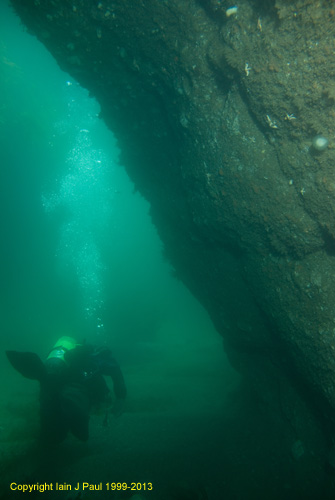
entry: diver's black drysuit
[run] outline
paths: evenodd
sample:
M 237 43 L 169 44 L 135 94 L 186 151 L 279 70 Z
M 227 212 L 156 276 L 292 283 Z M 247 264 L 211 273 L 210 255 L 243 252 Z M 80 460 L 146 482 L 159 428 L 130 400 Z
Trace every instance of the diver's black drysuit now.
M 13 367 L 26 377 L 40 381 L 40 404 L 41 438 L 43 444 L 57 444 L 64 440 L 69 431 L 80 440 L 87 441 L 89 433 L 89 414 L 92 406 L 103 402 L 108 396 L 110 392 L 103 376 L 111 376 L 113 382 L 116 399 L 113 412 L 120 415 L 127 391 L 121 370 L 108 348 L 97 348 L 91 345 L 78 345 L 73 349 L 65 351 L 63 359 L 55 358 L 48 358 L 44 364 L 35 353 L 22 353 L 15 351 L 6 351 L 7 356 Z

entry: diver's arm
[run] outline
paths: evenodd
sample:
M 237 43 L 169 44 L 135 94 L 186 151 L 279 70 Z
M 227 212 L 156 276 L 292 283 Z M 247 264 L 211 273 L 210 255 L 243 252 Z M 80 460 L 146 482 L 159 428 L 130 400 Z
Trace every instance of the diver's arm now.
M 114 392 L 117 399 L 125 399 L 127 392 L 125 383 L 123 375 L 120 367 L 117 362 L 114 358 L 109 348 L 104 348 L 99 351 L 95 357 L 95 361 L 96 365 L 99 369 L 99 371 L 102 375 L 111 377 L 113 382 Z
M 7 350 L 6 355 L 13 368 L 26 378 L 42 382 L 46 376 L 46 369 L 43 363 L 36 353 L 28 352 L 20 352 L 11 350 Z
M 104 374 L 106 375 L 110 375 L 112 379 L 113 383 L 114 391 L 116 398 L 112 409 L 112 413 L 117 417 L 121 416 L 123 414 L 125 406 L 125 400 L 127 392 L 123 375 L 119 366 L 113 358 L 111 358 L 113 362 L 105 365 L 105 369 Z
M 127 394 L 126 386 L 125 383 L 123 375 L 119 366 L 115 361 L 115 364 L 109 366 L 107 370 L 108 373 L 103 373 L 106 375 L 110 375 L 112 379 L 113 382 L 114 392 L 117 399 L 125 399 Z

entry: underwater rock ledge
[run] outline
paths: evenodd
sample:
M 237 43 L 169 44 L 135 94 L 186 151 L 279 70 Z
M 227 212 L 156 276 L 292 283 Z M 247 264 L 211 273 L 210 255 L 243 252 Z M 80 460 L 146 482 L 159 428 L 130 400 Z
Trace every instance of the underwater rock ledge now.
M 325 458 L 332 439 L 331 429 L 335 410 L 335 178 L 334 162 L 335 114 L 334 57 L 334 9 L 326 2 L 272 0 L 238 1 L 238 11 L 227 16 L 223 2 L 212 0 L 103 0 L 99 2 L 50 0 L 10 0 L 30 32 L 41 40 L 62 67 L 93 94 L 101 105 L 101 116 L 116 135 L 122 152 L 122 161 L 136 186 L 150 202 L 152 217 L 178 275 L 206 307 L 223 338 L 225 349 L 232 363 L 242 374 L 271 414 L 276 416 L 287 450 L 299 439 L 309 451 L 304 470 L 312 469 L 309 482 L 322 482 L 324 470 L 319 465 Z M 331 142 L 323 151 L 312 150 L 313 137 L 322 135 Z M 312 484 L 301 481 L 308 491 Z

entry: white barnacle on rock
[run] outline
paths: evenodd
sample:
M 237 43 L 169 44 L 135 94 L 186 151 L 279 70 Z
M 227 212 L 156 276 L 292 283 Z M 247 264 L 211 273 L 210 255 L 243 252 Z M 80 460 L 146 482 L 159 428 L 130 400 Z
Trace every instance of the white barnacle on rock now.
M 321 135 L 319 135 L 313 138 L 312 145 L 313 149 L 317 151 L 323 151 L 327 148 L 329 144 L 329 140 L 325 137 Z
M 226 9 L 226 16 L 229 17 L 233 15 L 237 14 L 238 10 L 238 7 L 237 6 L 233 6 Z

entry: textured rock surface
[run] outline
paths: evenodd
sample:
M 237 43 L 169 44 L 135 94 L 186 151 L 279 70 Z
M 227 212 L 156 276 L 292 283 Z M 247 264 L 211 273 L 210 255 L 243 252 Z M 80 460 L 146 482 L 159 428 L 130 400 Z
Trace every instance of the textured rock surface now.
M 296 442 L 309 449 L 303 471 L 313 470 L 315 481 L 322 480 L 322 465 L 327 453 L 326 416 L 331 423 L 335 408 L 335 171 L 334 167 L 335 65 L 334 9 L 331 2 L 268 0 L 239 0 L 237 14 L 226 17 L 227 4 L 218 0 L 104 0 L 100 2 L 48 0 L 11 0 L 27 27 L 47 46 L 62 68 L 71 74 L 100 101 L 103 118 L 116 134 L 123 152 L 122 160 L 137 187 L 151 203 L 153 219 L 178 274 L 209 310 L 232 362 L 256 391 L 261 400 L 273 413 L 287 436 L 284 440 L 288 449 L 296 450 Z M 331 141 L 327 150 L 318 153 L 311 149 L 312 138 L 321 133 Z

